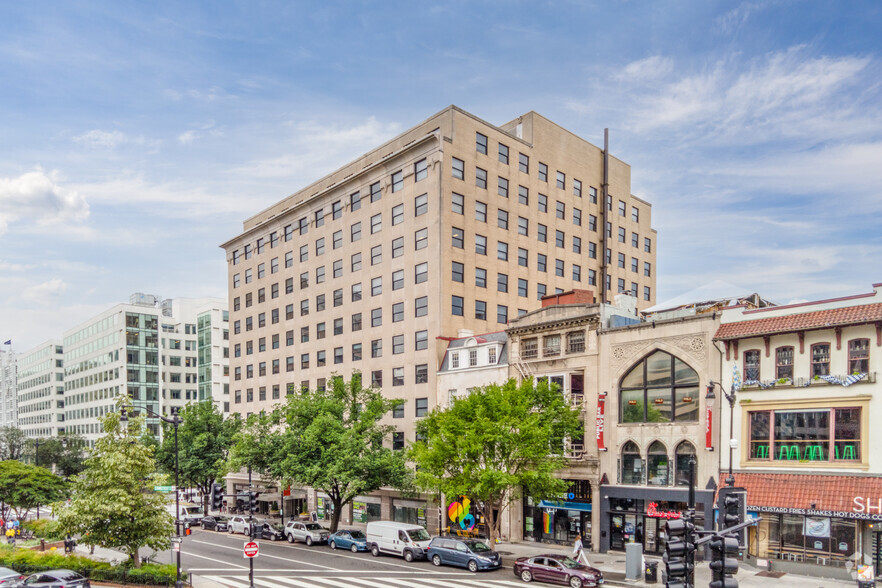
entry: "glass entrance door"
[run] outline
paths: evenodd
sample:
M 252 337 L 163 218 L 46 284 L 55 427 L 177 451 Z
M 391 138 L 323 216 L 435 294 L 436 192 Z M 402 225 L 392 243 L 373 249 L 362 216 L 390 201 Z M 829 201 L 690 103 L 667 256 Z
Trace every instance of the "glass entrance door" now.
M 624 550 L 624 515 L 614 514 L 610 516 L 610 550 Z

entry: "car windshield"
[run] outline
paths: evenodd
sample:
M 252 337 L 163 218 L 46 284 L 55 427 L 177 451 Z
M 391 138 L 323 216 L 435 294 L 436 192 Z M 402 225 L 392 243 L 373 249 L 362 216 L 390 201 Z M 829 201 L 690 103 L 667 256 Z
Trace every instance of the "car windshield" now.
M 488 552 L 492 551 L 489 546 L 484 543 L 480 541 L 467 541 L 466 543 L 471 550 L 476 553 L 481 553 Z
M 215 517 L 215 520 L 218 522 L 229 522 L 229 517 Z
M 269 527 L 274 530 L 281 533 L 282 529 L 281 525 L 277 524 L 270 524 Z
M 316 523 L 310 523 L 305 525 L 307 530 L 322 530 L 323 528 L 322 526 Z
M 417 529 L 408 530 L 407 533 L 410 539 L 415 542 L 420 541 L 427 541 L 431 539 L 430 535 L 428 533 L 425 529 L 421 528 Z
M 582 567 L 584 565 L 568 557 L 561 560 L 563 566 L 568 569 L 572 569 Z
M 351 537 L 354 539 L 364 539 L 367 537 L 366 536 L 362 531 L 358 530 L 353 530 L 351 533 Z

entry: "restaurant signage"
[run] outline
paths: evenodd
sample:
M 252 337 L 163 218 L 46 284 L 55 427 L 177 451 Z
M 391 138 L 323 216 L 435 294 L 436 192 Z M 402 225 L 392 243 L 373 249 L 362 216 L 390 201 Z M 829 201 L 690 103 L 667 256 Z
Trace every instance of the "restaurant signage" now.
M 601 392 L 598 396 L 598 400 L 596 416 L 596 438 L 597 446 L 599 451 L 607 451 L 604 440 L 605 410 L 605 404 L 608 393 L 606 392 Z
M 659 504 L 655 502 L 650 502 L 647 507 L 646 515 L 653 518 L 670 519 L 678 519 L 681 517 L 681 513 L 676 511 L 661 511 L 657 510 Z

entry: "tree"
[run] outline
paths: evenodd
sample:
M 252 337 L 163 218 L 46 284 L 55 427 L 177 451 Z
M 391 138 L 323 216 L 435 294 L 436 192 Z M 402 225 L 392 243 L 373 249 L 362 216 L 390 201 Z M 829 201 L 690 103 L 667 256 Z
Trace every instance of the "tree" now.
M 21 460 L 25 452 L 26 437 L 23 431 L 17 427 L 13 426 L 0 427 L 0 460 Z
M 135 567 L 140 567 L 139 549 L 146 546 L 158 551 L 170 548 L 170 537 L 174 532 L 172 515 L 166 509 L 165 497 L 152 489 L 161 479 L 157 473 L 152 449 L 140 443 L 139 438 L 145 426 L 144 416 L 129 418 L 128 423 L 121 421 L 120 412 L 110 412 L 99 419 L 105 435 L 97 440 L 93 450 L 85 462 L 85 469 L 73 481 L 73 493 L 69 504 L 56 504 L 61 532 L 84 536 L 84 543 L 123 551 L 128 554 Z M 132 414 L 129 399 L 125 398 L 118 403 Z
M 204 514 L 208 516 L 211 486 L 226 474 L 230 447 L 232 446 L 234 434 L 238 431 L 241 422 L 236 417 L 225 420 L 213 401 L 207 400 L 199 403 L 188 404 L 180 410 L 179 415 L 182 420 L 178 429 L 178 460 L 181 485 L 194 486 L 202 493 Z M 163 423 L 163 438 L 156 455 L 157 460 L 167 474 L 174 475 L 175 469 L 175 445 L 174 426 L 168 423 Z
M 15 460 L 0 461 L 0 501 L 15 511 L 18 518 L 22 521 L 29 511 L 33 508 L 61 500 L 65 496 L 66 485 L 63 479 L 57 476 L 47 469 Z
M 44 467 L 54 466 L 56 473 L 64 477 L 75 476 L 84 469 L 85 450 L 86 442 L 80 435 L 66 434 L 64 436 L 39 439 L 36 448 L 36 463 Z
M 400 401 L 387 399 L 377 390 L 362 388 L 360 375 L 356 374 L 348 383 L 334 376 L 328 389 L 289 395 L 286 404 L 275 409 L 269 419 L 254 422 L 254 426 L 265 436 L 253 441 L 272 451 L 271 458 L 278 461 L 278 479 L 291 481 L 318 489 L 327 494 L 333 506 L 331 532 L 337 531 L 341 509 L 356 497 L 386 487 L 408 488 L 411 480 L 403 453 L 383 446 L 383 441 L 390 437 L 393 427 L 379 423 Z M 252 439 L 247 434 L 241 436 L 239 445 L 251 443 Z M 239 460 L 247 453 L 238 447 L 233 455 Z
M 281 488 L 285 488 L 296 482 L 281 468 L 284 457 L 284 436 L 281 432 L 280 425 L 281 414 L 276 411 L 267 414 L 263 413 L 251 414 L 233 436 L 233 444 L 230 451 L 229 470 L 249 469 L 264 480 L 279 480 Z
M 545 379 L 535 383 L 531 378 L 518 384 L 513 378 L 502 385 L 490 385 L 474 390 L 469 396 L 456 399 L 451 407 L 444 409 L 437 408 L 417 424 L 417 440 L 410 448 L 409 455 L 416 466 L 416 483 L 421 489 L 442 492 L 449 497 L 465 496 L 478 505 L 485 519 L 491 543 L 499 536 L 500 516 L 511 502 L 525 495 L 538 499 L 558 498 L 566 489 L 566 483 L 553 475 L 566 464 L 562 452 L 564 439 L 578 437 L 584 432 L 584 426 L 579 419 L 579 411 L 570 407 L 556 385 L 549 385 Z

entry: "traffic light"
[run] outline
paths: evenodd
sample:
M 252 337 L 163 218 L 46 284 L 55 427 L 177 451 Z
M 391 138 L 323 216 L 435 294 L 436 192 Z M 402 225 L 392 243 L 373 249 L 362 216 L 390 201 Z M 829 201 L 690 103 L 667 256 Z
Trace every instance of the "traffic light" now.
M 211 506 L 212 510 L 219 510 L 223 507 L 224 493 L 224 488 L 222 484 L 216 483 L 212 485 L 211 492 Z
M 692 523 L 681 518 L 669 520 L 666 527 L 667 540 L 663 557 L 666 569 L 666 588 L 693 588 L 692 575 L 694 568 L 694 558 L 695 546 L 692 538 L 694 527 Z
M 191 522 L 187 520 L 184 524 L 184 535 L 187 536 L 191 535 L 192 532 L 191 527 Z
M 738 561 L 734 556 L 738 554 L 740 548 L 736 537 L 722 536 L 717 535 L 711 539 L 710 546 L 712 554 L 709 566 L 712 573 L 712 579 L 708 588 L 738 588 L 738 581 L 733 576 L 737 573 L 739 565 Z
M 257 510 L 258 506 L 257 503 L 257 499 L 258 493 L 252 491 L 248 493 L 248 507 L 250 511 Z
M 746 490 L 739 488 L 722 487 L 719 492 L 718 509 L 719 514 L 718 529 L 720 532 L 746 521 Z M 735 531 L 733 535 L 737 540 L 738 544 L 742 548 L 746 546 L 745 536 L 746 530 Z

